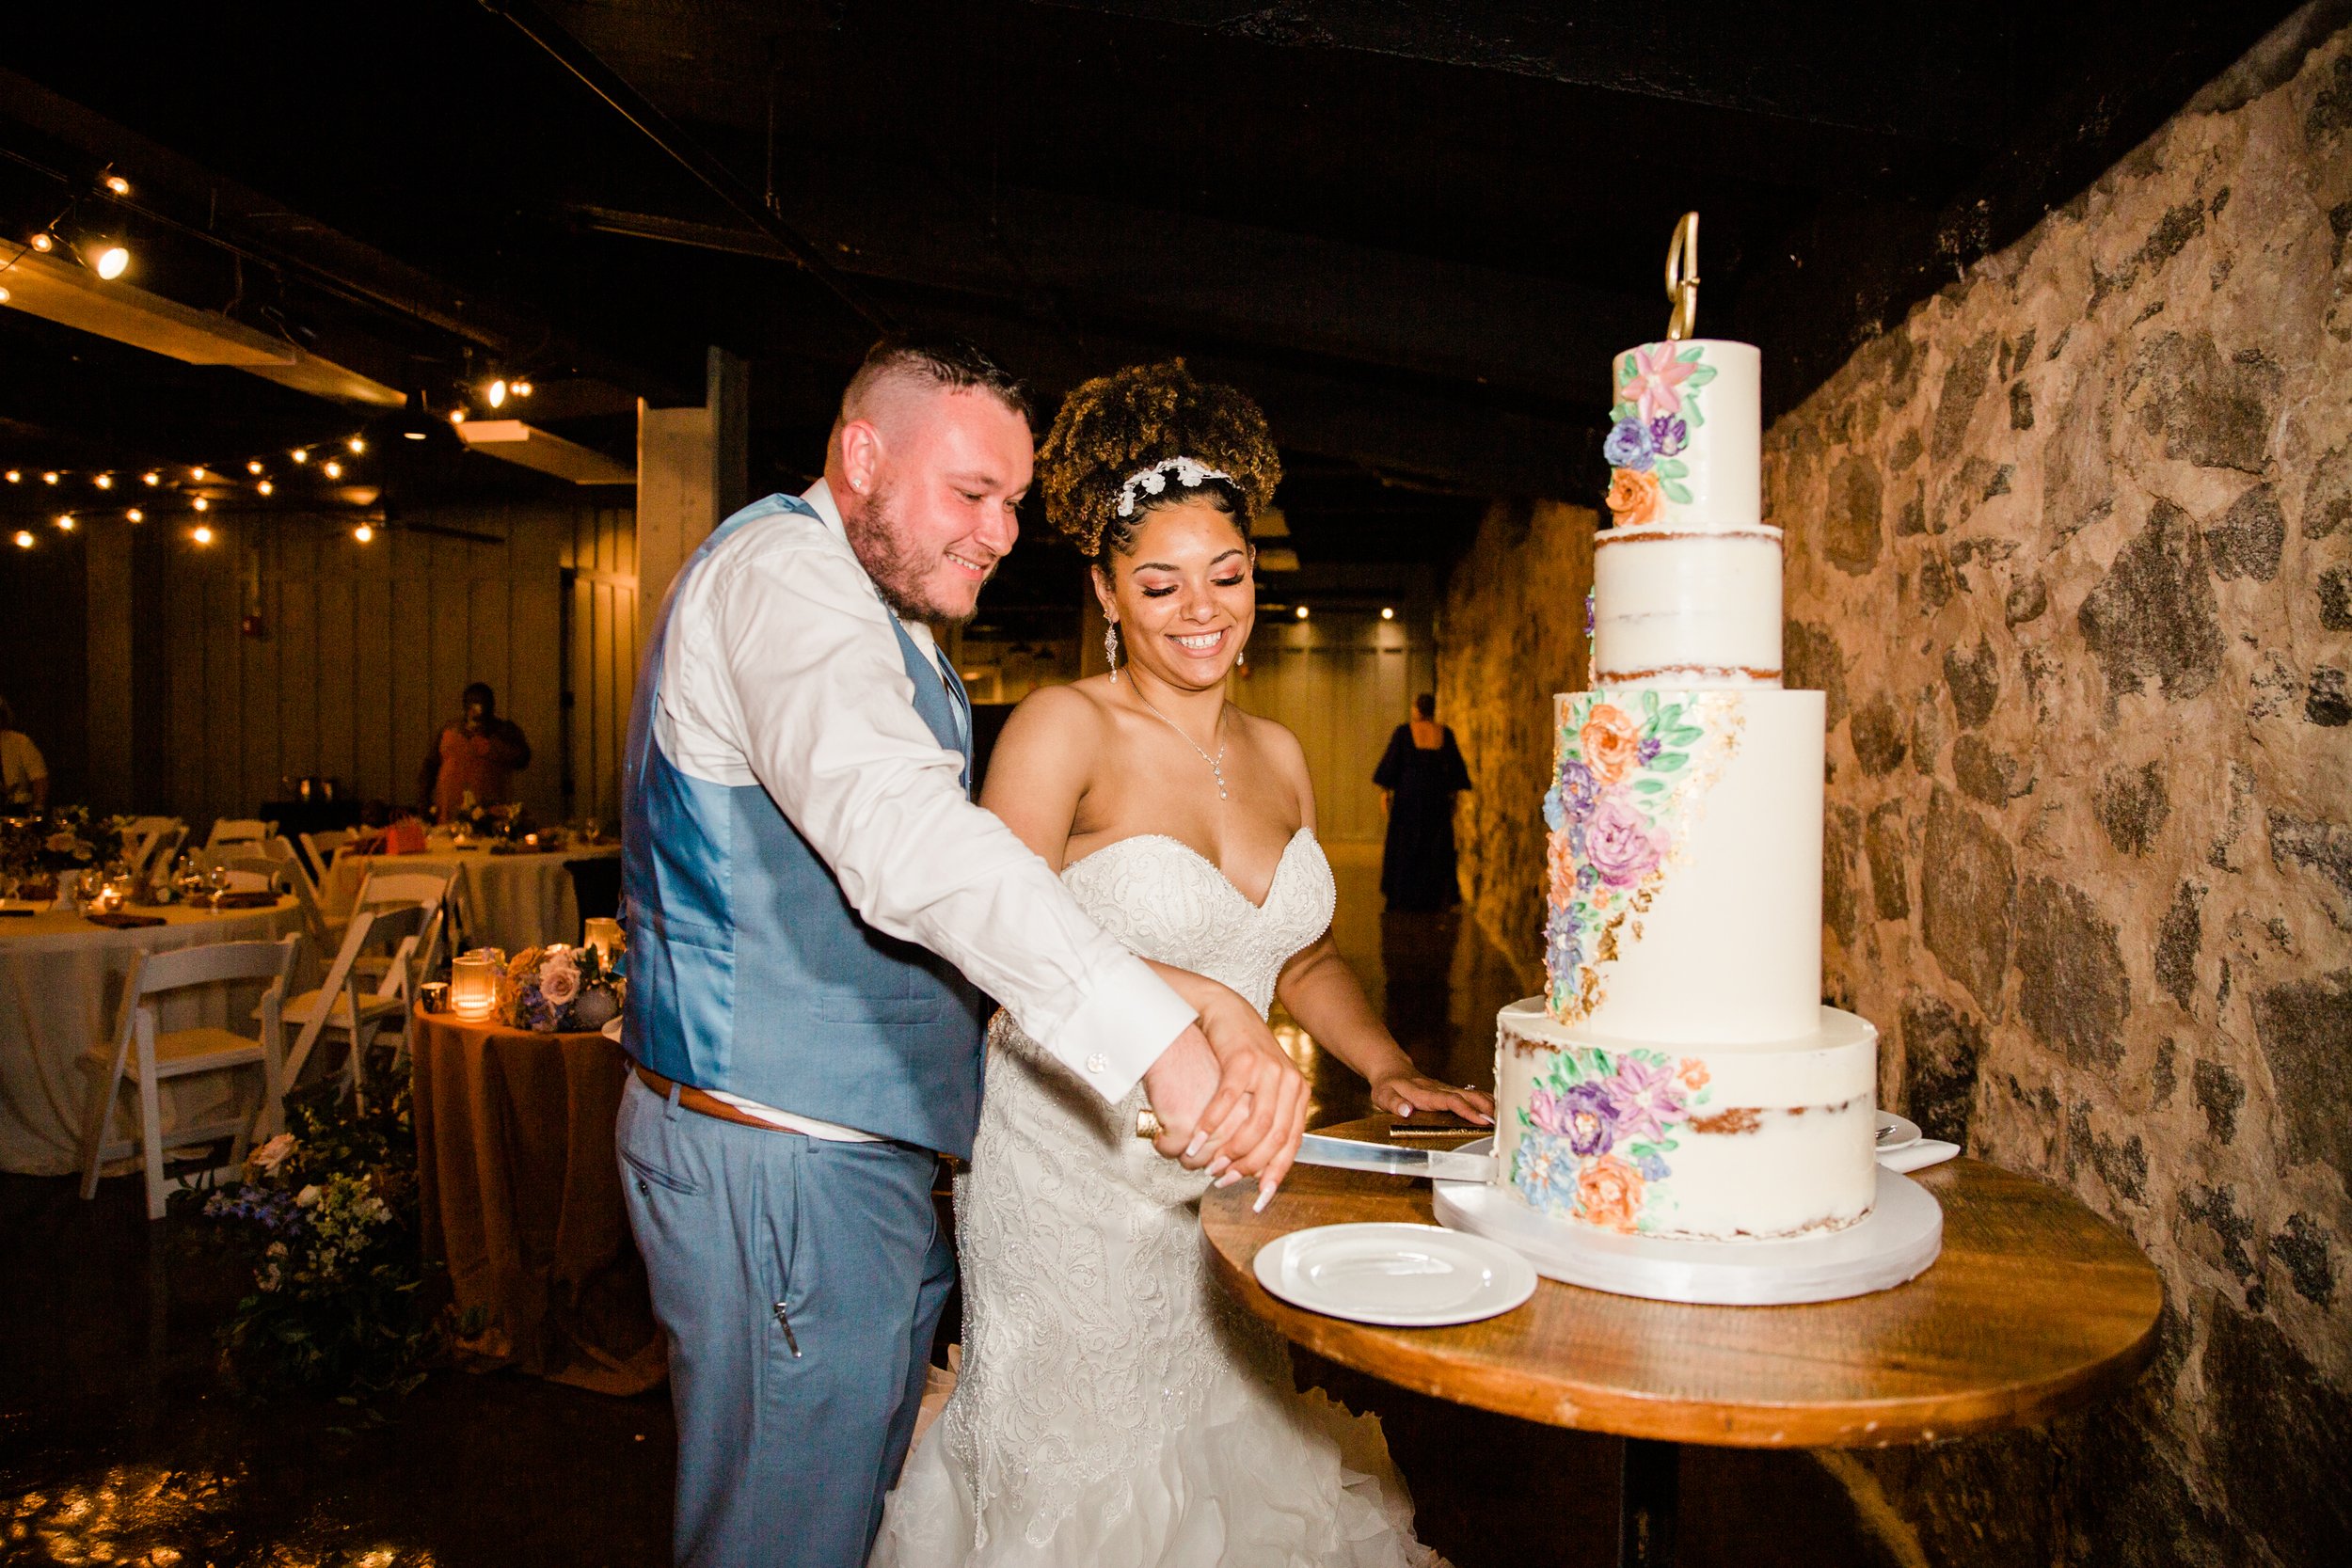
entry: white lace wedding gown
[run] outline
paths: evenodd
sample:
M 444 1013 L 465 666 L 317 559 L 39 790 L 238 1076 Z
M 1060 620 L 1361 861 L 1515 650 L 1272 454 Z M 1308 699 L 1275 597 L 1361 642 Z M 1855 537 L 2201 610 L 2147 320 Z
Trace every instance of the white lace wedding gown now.
M 1110 1107 L 999 1014 L 990 1033 L 985 1101 L 972 1164 L 955 1185 L 965 1327 L 960 1382 L 938 1420 L 914 1450 L 889 1502 L 870 1568 L 1387 1568 L 1437 1561 L 1411 1535 L 1411 1504 L 1374 1417 L 1354 1417 L 1318 1392 L 1295 1393 L 1284 1342 L 1234 1304 L 1207 1274 L 1197 1212 L 1207 1180 L 1162 1157 L 1135 1133 L 1141 1089 Z M 1267 1011 L 1280 967 L 1327 927 L 1336 897 L 1328 863 L 1305 829 L 1288 844 L 1263 907 L 1253 906 L 1214 864 L 1177 840 L 1154 834 L 1120 840 L 1067 867 L 1063 880 L 1090 915 L 1139 955 L 1216 978 Z

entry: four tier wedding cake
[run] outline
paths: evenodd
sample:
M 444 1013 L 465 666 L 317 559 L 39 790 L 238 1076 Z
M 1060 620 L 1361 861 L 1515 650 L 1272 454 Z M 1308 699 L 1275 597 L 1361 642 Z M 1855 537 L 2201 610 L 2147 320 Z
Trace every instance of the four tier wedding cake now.
M 1611 526 L 1597 537 L 1591 689 L 1554 696 L 1554 775 L 1543 807 L 1549 827 L 1546 994 L 1506 1006 L 1498 1019 L 1496 1148 L 1501 1180 L 1522 1201 L 1561 1221 L 1661 1238 L 1718 1240 L 1796 1236 L 1850 1227 L 1869 1212 L 1875 1188 L 1875 1029 L 1861 1018 L 1820 1005 L 1824 695 L 1781 688 L 1781 533 L 1761 521 L 1759 353 L 1747 343 L 1692 339 L 1642 345 L 1617 356 L 1613 372 Z

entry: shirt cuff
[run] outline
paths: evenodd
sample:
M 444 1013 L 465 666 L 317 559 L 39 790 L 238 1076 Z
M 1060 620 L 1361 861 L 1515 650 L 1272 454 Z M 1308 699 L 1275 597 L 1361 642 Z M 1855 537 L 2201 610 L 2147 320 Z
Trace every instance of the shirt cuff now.
M 1197 1022 L 1198 1013 L 1139 958 L 1124 953 L 1097 977 L 1085 997 L 1042 1044 L 1108 1102 L 1115 1105 L 1134 1088 L 1148 1069 L 1184 1031 Z

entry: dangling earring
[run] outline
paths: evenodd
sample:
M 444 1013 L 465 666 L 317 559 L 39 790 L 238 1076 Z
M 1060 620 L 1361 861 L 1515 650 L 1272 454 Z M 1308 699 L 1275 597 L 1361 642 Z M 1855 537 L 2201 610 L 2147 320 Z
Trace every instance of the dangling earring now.
M 1120 640 L 1117 623 L 1113 622 L 1106 625 L 1104 642 L 1106 657 L 1109 667 L 1110 683 L 1115 685 L 1118 678 Z

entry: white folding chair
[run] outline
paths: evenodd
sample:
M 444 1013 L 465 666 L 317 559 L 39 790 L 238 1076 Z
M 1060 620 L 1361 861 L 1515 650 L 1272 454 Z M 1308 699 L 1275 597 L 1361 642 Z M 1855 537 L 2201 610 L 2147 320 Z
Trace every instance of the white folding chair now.
M 358 835 L 351 830 L 332 830 L 314 833 L 307 832 L 298 835 L 298 841 L 309 859 L 310 872 L 315 889 L 323 890 L 336 854 Z
M 126 828 L 122 837 L 121 857 L 134 878 L 143 877 L 164 839 L 177 829 L 179 836 L 184 836 L 185 827 L 174 818 L 161 816 L 147 816 L 134 818 Z
M 415 995 L 418 940 L 429 915 L 422 905 L 356 910 L 321 988 L 296 995 L 280 1009 L 282 1025 L 299 1028 L 294 1045 L 287 1052 L 282 1080 L 290 1087 L 298 1083 L 320 1038 L 330 1034 L 349 1044 L 342 1072 L 356 1096 L 361 1091 L 361 1064 L 378 1034 L 389 1026 L 404 1034 Z M 356 965 L 364 949 L 386 942 L 392 948 L 384 974 L 373 990 L 366 990 Z
M 163 1218 L 166 1205 L 165 1148 L 233 1137 L 230 1164 L 243 1164 L 257 1117 L 276 1131 L 285 1081 L 281 1073 L 281 1006 L 301 938 L 291 935 L 278 941 L 218 943 L 139 956 L 128 976 L 113 1037 L 94 1045 L 87 1058 L 102 1076 L 84 1128 L 81 1196 L 93 1197 L 101 1165 L 138 1148 L 143 1158 L 149 1219 Z M 163 1132 L 159 1086 L 162 1082 L 201 1073 L 259 1069 L 260 1083 L 253 1105 L 226 1120 Z M 160 1032 L 154 997 L 197 987 L 267 982 L 256 1016 L 262 1025 L 258 1040 L 213 1025 Z M 135 1082 L 139 1101 L 141 1132 L 135 1141 L 111 1138 L 117 1093 L 127 1076 Z
M 458 910 L 456 873 L 453 868 L 394 871 L 371 870 L 354 899 L 354 911 L 413 904 L 426 908 L 428 918 L 419 955 L 420 973 L 430 974 L 437 968 L 443 942 L 455 942 Z M 375 973 L 369 964 L 362 962 L 362 973 Z
M 335 946 L 338 939 L 325 918 L 312 887 L 298 863 L 283 856 L 230 855 L 217 862 L 230 873 L 232 888 L 242 884 L 255 891 L 271 891 L 294 895 L 300 911 L 306 934 L 323 955 Z M 280 845 L 287 843 L 281 836 L 276 842 Z
M 259 819 L 215 818 L 204 847 L 207 851 L 219 851 L 230 845 L 263 845 L 276 834 L 277 823 Z

